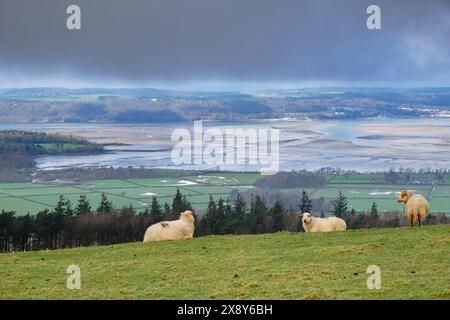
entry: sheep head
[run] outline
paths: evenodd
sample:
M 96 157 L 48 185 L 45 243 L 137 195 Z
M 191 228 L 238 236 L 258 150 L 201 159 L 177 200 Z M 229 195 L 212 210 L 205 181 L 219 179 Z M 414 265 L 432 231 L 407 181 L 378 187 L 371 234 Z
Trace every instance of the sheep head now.
M 306 224 L 310 224 L 312 221 L 312 215 L 310 213 L 306 212 L 307 213 L 303 213 L 302 218 L 302 222 Z
M 194 219 L 195 221 L 192 211 L 188 210 L 187 211 L 181 212 L 180 215 L 180 219 L 186 220 L 190 222 L 194 223 Z
M 409 199 L 414 195 L 414 192 L 409 190 L 404 191 L 400 192 L 398 199 L 397 198 L 398 203 L 404 203 L 406 204 Z

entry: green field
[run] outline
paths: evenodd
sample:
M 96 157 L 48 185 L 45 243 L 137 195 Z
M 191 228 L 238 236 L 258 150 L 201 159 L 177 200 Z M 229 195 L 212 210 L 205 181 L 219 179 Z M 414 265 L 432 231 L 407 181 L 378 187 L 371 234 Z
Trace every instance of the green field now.
M 211 195 L 216 199 L 221 197 L 226 199 L 233 190 L 263 192 L 254 186 L 255 182 L 263 177 L 257 173 L 237 173 L 229 172 L 211 173 L 200 175 L 194 175 L 188 171 L 186 176 L 176 177 L 168 173 L 168 178 L 122 179 L 99 180 L 77 185 L 61 185 L 32 183 L 6 183 L 0 184 L 0 209 L 15 210 L 19 216 L 28 212 L 35 213 L 40 210 L 51 208 L 55 205 L 60 194 L 64 195 L 74 203 L 78 200 L 80 194 L 85 194 L 94 208 L 99 204 L 101 193 L 105 193 L 115 206 L 119 207 L 131 205 L 138 209 L 147 208 L 154 193 L 162 204 L 166 201 L 171 202 L 178 186 L 185 196 L 186 194 L 196 210 L 205 208 Z M 348 175 L 327 175 L 328 182 L 326 186 L 316 189 L 310 188 L 306 189 L 312 199 L 317 199 L 322 197 L 327 201 L 335 200 L 340 190 L 347 196 L 349 207 L 359 211 L 365 211 L 369 210 L 373 202 L 377 203 L 379 211 L 402 211 L 403 207 L 396 202 L 397 192 L 407 189 L 412 189 L 429 198 L 434 213 L 450 213 L 450 184 L 445 184 L 434 187 L 430 185 L 395 185 L 384 183 L 383 174 L 352 174 Z M 287 194 L 292 193 L 301 194 L 302 188 L 293 189 L 274 189 L 270 192 Z M 416 178 L 433 179 L 433 174 L 418 174 Z M 444 175 L 447 182 L 450 175 Z
M 173 196 L 178 188 L 187 196 L 195 208 L 205 208 L 209 199 L 209 195 L 213 195 L 216 199 L 220 197 L 227 198 L 233 190 L 245 191 L 251 189 L 256 180 L 260 178 L 259 174 L 222 173 L 174 178 L 132 179 L 120 179 L 98 180 L 78 185 L 61 185 L 34 183 L 6 183 L 0 184 L 0 209 L 17 211 L 18 215 L 37 212 L 44 209 L 54 207 L 61 193 L 73 203 L 77 202 L 80 194 L 85 194 L 94 208 L 99 204 L 102 192 L 106 194 L 116 207 L 131 205 L 139 210 L 148 207 L 151 202 L 152 196 L 156 195 L 161 203 L 167 202 L 171 203 Z
M 134 243 L 109 246 L 35 252 L 0 254 L 0 299 L 450 299 L 450 225 L 437 225 L 418 228 L 372 229 L 323 234 L 287 233 L 241 236 L 212 236 L 183 241 L 144 244 Z M 72 264 L 79 265 L 81 272 L 81 290 L 66 289 L 67 267 Z M 366 285 L 368 276 L 366 272 L 369 265 L 378 265 L 381 271 L 381 290 L 369 290 Z

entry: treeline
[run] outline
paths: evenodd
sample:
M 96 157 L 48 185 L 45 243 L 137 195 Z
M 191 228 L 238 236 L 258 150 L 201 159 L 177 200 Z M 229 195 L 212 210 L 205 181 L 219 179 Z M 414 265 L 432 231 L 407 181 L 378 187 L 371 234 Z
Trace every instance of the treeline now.
M 67 136 L 56 134 L 49 134 L 42 132 L 33 132 L 14 130 L 4 130 L 0 132 L 0 152 L 6 160 L 10 156 L 18 156 L 27 157 L 29 160 L 33 156 L 51 153 L 55 153 L 55 150 L 61 153 L 66 153 L 77 152 L 80 150 L 76 148 L 63 148 L 64 145 L 75 146 L 83 146 L 83 150 L 94 152 L 94 151 L 99 152 L 103 150 L 102 146 L 100 145 L 93 144 L 84 139 L 76 138 L 72 136 Z M 17 167 L 17 164 L 12 161 L 3 161 L 2 165 L 6 167 Z M 29 165 L 28 161 L 25 165 Z
M 251 198 L 249 209 L 240 193 L 232 203 L 220 199 L 216 202 L 211 196 L 206 213 L 199 222 L 197 230 L 198 235 L 221 234 L 244 234 L 267 233 L 282 231 L 299 232 L 304 231 L 302 226 L 300 213 L 309 212 L 318 217 L 335 216 L 345 220 L 349 229 L 372 228 L 384 228 L 410 226 L 404 212 L 389 212 L 379 213 L 377 204 L 373 202 L 371 208 L 365 212 L 358 212 L 353 208 L 349 208 L 346 196 L 341 191 L 335 200 L 330 202 L 331 207 L 327 215 L 323 212 L 313 212 L 314 199 L 310 199 L 306 191 L 302 191 L 297 207 L 285 207 L 284 202 L 277 198 L 271 207 L 266 204 L 266 199 L 258 195 Z M 443 213 L 430 215 L 426 219 L 425 224 L 443 224 L 450 223 L 450 219 Z
M 81 195 L 75 206 L 61 195 L 54 209 L 41 211 L 34 215 L 27 214 L 22 216 L 16 216 L 14 211 L 7 211 L 3 210 L 0 214 L 0 252 L 69 248 L 81 246 L 102 245 L 129 242 L 142 241 L 146 228 L 152 224 L 164 220 L 173 220 L 178 219 L 179 213 L 192 208 L 186 197 L 178 190 L 170 206 L 167 202 L 162 207 L 154 196 L 151 207 L 141 212 L 137 212 L 131 205 L 127 207 L 115 208 L 112 202 L 108 200 L 106 195 L 102 194 L 100 203 L 97 208 L 92 208 L 85 195 Z
M 145 231 L 149 225 L 165 220 L 177 220 L 180 212 L 194 209 L 186 197 L 178 189 L 170 205 L 167 201 L 162 206 L 154 196 L 150 208 L 137 212 L 132 206 L 117 208 L 109 201 L 106 195 L 102 194 L 99 206 L 93 210 L 85 195 L 81 195 L 75 207 L 61 195 L 54 210 L 44 210 L 33 215 L 16 216 L 14 211 L 1 211 L 0 216 L 0 252 L 69 248 L 81 246 L 104 245 L 128 242 L 142 241 Z M 233 201 L 220 198 L 216 201 L 211 195 L 205 214 L 196 218 L 195 236 L 234 234 L 254 234 L 284 231 L 296 232 L 303 231 L 299 212 L 311 212 L 312 202 L 307 193 L 303 190 L 297 208 L 286 208 L 279 199 L 271 206 L 267 205 L 265 199 L 258 195 L 254 196 L 248 204 L 239 193 Z M 376 203 L 366 212 L 358 212 L 348 208 L 347 198 L 341 191 L 333 204 L 329 214 L 344 219 L 349 229 L 408 226 L 404 213 L 394 212 L 379 214 Z M 424 224 L 450 223 L 450 219 L 445 214 L 429 215 Z M 324 211 L 315 215 L 325 217 Z
M 410 184 L 422 184 L 426 185 L 435 184 L 441 184 L 445 183 L 445 174 L 448 173 L 448 170 L 432 170 L 420 172 L 417 172 L 413 170 L 407 169 L 409 170 L 403 170 L 395 171 L 391 170 L 385 173 L 384 174 L 384 182 L 392 184 L 403 184 L 407 185 Z M 414 174 L 418 173 L 422 173 L 431 174 L 435 175 L 431 178 L 426 178 L 428 179 L 414 177 Z
M 340 191 L 337 199 L 332 202 L 332 206 L 331 215 L 344 219 L 346 222 L 348 229 L 373 228 L 391 228 L 409 226 L 409 222 L 406 216 L 403 212 L 385 212 L 380 215 L 376 202 L 373 202 L 371 208 L 366 212 L 358 212 L 353 208 L 348 208 L 348 202 L 346 196 Z M 438 214 L 432 214 L 428 215 L 424 224 L 445 224 L 450 223 L 450 219 L 445 214 L 442 213 Z M 309 197 L 304 192 L 303 197 Z M 323 211 L 320 216 L 324 216 Z
M 31 147 L 37 144 L 58 143 L 85 144 L 92 144 L 84 139 L 76 138 L 72 136 L 67 136 L 59 134 L 48 134 L 44 132 L 36 132 L 17 130 L 4 130 L 0 132 L 0 145 L 6 144 L 5 145 L 11 144 L 12 145 L 16 144 L 25 146 L 29 145 Z M 32 152 L 31 148 L 29 152 Z
M 120 123 L 147 123 L 176 122 L 185 121 L 184 117 L 178 113 L 169 109 L 157 110 L 148 111 L 148 110 L 131 109 L 129 110 L 123 111 L 114 116 L 113 121 Z
M 326 177 L 316 174 L 309 174 L 293 172 L 281 172 L 274 175 L 264 177 L 256 182 L 255 185 L 260 188 L 317 188 L 322 187 L 326 185 L 327 181 Z

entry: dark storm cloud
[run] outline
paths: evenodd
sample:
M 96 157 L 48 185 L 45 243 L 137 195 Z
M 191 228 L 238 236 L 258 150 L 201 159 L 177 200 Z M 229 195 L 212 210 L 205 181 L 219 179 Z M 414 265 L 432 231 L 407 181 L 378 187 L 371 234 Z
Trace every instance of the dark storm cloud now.
M 450 0 L 339 0 L 121 0 L 87 0 L 83 1 L 49 0 L 0 0 L 0 84 L 6 86 L 20 80 L 27 82 L 60 78 L 84 81 L 134 83 L 154 83 L 216 80 L 221 81 L 244 81 L 263 82 L 267 81 L 368 83 L 450 83 Z M 66 29 L 66 7 L 71 4 L 79 4 L 82 11 L 82 31 L 70 31 Z M 382 11 L 382 30 L 370 31 L 366 28 L 366 9 L 369 4 L 379 4 Z

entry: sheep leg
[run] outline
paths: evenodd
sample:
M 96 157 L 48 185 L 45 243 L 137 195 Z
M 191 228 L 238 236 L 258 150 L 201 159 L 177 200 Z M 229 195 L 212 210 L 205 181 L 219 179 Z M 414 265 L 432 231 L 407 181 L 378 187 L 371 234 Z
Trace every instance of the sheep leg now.
M 418 219 L 418 224 L 420 228 L 421 226 L 421 219 L 419 214 Z
M 413 218 L 410 218 L 410 228 L 414 227 L 413 226 Z

